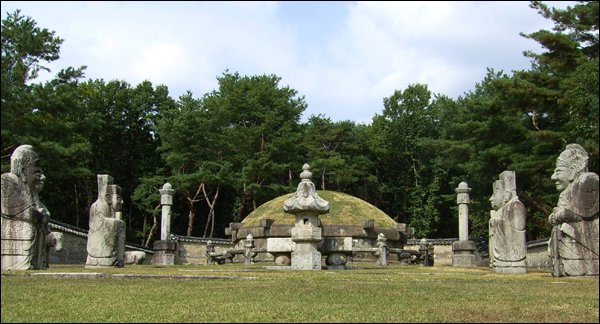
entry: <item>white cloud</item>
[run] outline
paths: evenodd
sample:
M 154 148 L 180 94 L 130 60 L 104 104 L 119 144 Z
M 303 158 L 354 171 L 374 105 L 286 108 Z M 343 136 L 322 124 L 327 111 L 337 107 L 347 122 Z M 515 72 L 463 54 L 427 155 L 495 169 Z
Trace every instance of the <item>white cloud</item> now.
M 332 39 L 328 51 L 332 66 L 340 67 L 329 80 L 337 79 L 338 83 L 327 87 L 336 101 L 345 104 L 329 108 L 333 115 L 354 116 L 372 116 L 382 110 L 382 97 L 389 97 L 396 90 L 401 90 L 414 83 L 426 84 L 433 93 L 445 94 L 455 98 L 474 88 L 475 84 L 484 78 L 488 67 L 507 72 L 530 68 L 530 60 L 522 55 L 522 51 L 530 49 L 542 51 L 536 43 L 519 36 L 519 32 L 531 32 L 553 25 L 522 2 L 394 2 L 358 1 L 350 10 L 346 23 L 346 27 L 339 38 Z
M 61 59 L 50 65 L 54 73 L 65 67 L 87 65 L 86 77 L 94 79 L 125 80 L 134 86 L 148 78 L 154 84 L 167 84 L 174 99 L 191 89 L 197 98 L 218 87 L 216 79 L 225 69 L 245 75 L 276 74 L 282 78 L 281 86 L 289 86 L 305 96 L 309 106 L 303 117 L 321 113 L 335 120 L 353 120 L 366 123 L 383 108 L 382 99 L 415 83 L 427 84 L 432 92 L 456 97 L 470 90 L 485 77 L 487 66 L 507 72 L 530 68 L 529 59 L 522 56 L 524 50 L 542 51 L 537 43 L 519 36 L 519 32 L 531 33 L 542 28 L 551 29 L 552 23 L 528 7 L 528 2 L 410 2 L 349 2 L 342 6 L 330 3 L 223 2 L 41 2 L 2 1 L 3 19 L 16 8 L 21 8 L 24 15 L 31 16 L 40 27 L 49 29 L 65 40 L 61 48 Z M 556 2 L 551 4 L 563 8 L 570 2 Z

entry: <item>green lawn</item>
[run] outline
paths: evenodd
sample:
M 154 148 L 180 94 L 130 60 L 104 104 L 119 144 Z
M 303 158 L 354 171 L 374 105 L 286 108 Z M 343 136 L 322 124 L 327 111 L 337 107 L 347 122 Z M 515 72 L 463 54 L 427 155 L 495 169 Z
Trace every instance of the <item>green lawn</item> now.
M 130 266 L 120 269 L 92 270 L 77 266 L 56 266 L 44 271 L 2 271 L 1 323 L 16 322 L 473 322 L 599 322 L 599 282 L 597 278 L 553 278 L 548 271 L 533 270 L 527 275 L 495 274 L 484 268 L 428 267 L 402 265 L 394 263 L 387 267 L 376 266 L 372 263 L 358 263 L 358 270 L 328 271 L 265 270 L 261 266 L 273 264 L 265 262 L 249 266 L 234 264 L 210 266 Z M 29 276 L 33 273 L 103 273 L 105 277 L 92 279 L 71 279 Z M 122 274 L 148 276 L 144 278 L 123 277 Z

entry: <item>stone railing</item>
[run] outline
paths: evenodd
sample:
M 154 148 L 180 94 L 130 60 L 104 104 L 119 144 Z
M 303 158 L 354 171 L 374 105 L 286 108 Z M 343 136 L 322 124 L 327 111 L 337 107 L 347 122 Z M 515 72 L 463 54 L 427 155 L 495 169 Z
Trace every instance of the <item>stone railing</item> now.
M 434 261 L 433 254 L 434 248 L 432 244 L 427 242 L 427 240 L 421 240 L 420 245 L 418 250 L 412 250 L 388 247 L 384 233 L 380 233 L 377 238 L 376 247 L 370 248 L 353 248 L 352 251 L 353 255 L 359 252 L 363 252 L 372 253 L 377 259 L 377 265 L 387 266 L 389 263 L 387 258 L 389 254 L 396 254 L 399 261 L 405 264 L 420 264 L 424 266 L 433 266 Z
M 207 265 L 213 265 L 216 263 L 222 264 L 223 263 L 229 263 L 233 262 L 233 258 L 237 255 L 242 255 L 244 259 L 244 264 L 249 265 L 254 264 L 254 258 L 260 253 L 267 253 L 266 249 L 262 248 L 256 248 L 254 244 L 254 240 L 251 234 L 247 235 L 244 247 L 244 249 L 233 249 L 229 250 L 215 251 L 214 244 L 212 240 L 207 241 L 206 254 L 206 261 Z

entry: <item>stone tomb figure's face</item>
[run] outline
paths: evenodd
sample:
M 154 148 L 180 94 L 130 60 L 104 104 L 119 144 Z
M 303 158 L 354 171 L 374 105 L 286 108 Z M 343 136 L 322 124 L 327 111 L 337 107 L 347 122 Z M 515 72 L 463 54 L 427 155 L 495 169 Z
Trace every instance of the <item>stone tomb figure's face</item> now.
M 112 208 L 116 211 L 121 211 L 122 205 L 123 205 L 123 201 L 121 195 L 115 193 L 113 194 L 112 195 Z
M 26 168 L 26 175 L 28 187 L 34 192 L 39 193 L 43 188 L 45 177 L 42 170 L 40 160 L 36 161 Z
M 560 192 L 564 191 L 567 188 L 570 183 L 569 177 L 570 175 L 569 169 L 566 167 L 556 167 L 555 171 L 551 177 L 552 180 L 555 180 L 556 189 Z

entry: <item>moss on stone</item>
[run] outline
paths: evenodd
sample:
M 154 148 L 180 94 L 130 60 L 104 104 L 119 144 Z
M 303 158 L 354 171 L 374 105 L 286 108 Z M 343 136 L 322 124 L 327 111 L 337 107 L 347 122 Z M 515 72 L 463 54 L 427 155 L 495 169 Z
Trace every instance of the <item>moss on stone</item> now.
M 360 221 L 364 219 L 373 219 L 376 227 L 382 227 L 391 228 L 396 222 L 381 210 L 374 206 L 360 199 L 344 193 L 329 191 L 317 190 L 317 194 L 323 199 L 330 203 L 330 212 L 319 216 L 323 225 L 360 225 Z M 261 219 L 275 219 L 274 224 L 294 224 L 295 217 L 291 214 L 285 213 L 283 209 L 284 202 L 292 197 L 293 193 L 276 198 L 260 206 L 242 221 L 243 226 L 255 226 L 259 225 Z

